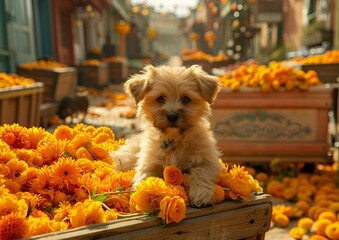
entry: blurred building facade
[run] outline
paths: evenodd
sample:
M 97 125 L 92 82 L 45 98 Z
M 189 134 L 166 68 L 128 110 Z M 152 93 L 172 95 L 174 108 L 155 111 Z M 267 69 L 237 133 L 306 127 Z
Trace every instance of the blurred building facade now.
M 131 0 L 0 0 L 0 71 L 9 72 L 15 72 L 17 65 L 25 62 L 34 61 L 41 58 L 50 58 L 69 65 L 78 64 L 89 58 L 98 58 L 110 56 L 121 56 L 130 59 L 156 59 L 155 63 L 161 63 L 168 57 L 172 55 L 180 55 L 182 50 L 186 48 L 197 48 L 202 51 L 215 55 L 221 52 L 239 61 L 251 58 L 260 58 L 264 60 L 288 58 L 303 55 L 317 54 L 333 47 L 339 48 L 339 3 L 335 0 L 199 0 L 195 9 L 189 9 L 187 16 L 176 17 L 174 11 L 166 12 L 156 11 L 145 1 L 133 6 Z

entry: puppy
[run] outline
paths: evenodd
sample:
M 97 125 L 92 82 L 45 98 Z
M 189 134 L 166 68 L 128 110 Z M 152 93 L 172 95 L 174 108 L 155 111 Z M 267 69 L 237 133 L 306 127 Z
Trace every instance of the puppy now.
M 73 119 L 74 115 L 82 114 L 83 115 L 81 121 L 82 122 L 84 121 L 87 114 L 88 109 L 89 105 L 89 101 L 86 95 L 77 95 L 72 97 L 68 96 L 63 98 L 60 102 L 58 108 L 57 114 L 64 122 L 66 118 L 70 116 L 71 118 L 71 124 L 73 123 Z
M 143 131 L 138 135 L 127 140 L 125 145 L 121 146 L 117 151 L 110 153 L 118 170 L 126 170 L 135 168 L 136 172 L 133 181 L 135 186 L 150 176 L 162 177 L 164 166 L 169 165 L 176 166 L 189 175 L 188 180 L 188 195 L 191 206 L 201 207 L 212 204 L 214 200 L 214 186 L 221 167 L 218 161 L 220 154 L 216 147 L 216 141 L 210 128 L 209 118 L 210 114 L 210 107 L 220 89 L 218 78 L 207 74 L 200 66 L 195 65 L 188 68 L 163 66 L 155 67 L 149 65 L 144 68 L 142 73 L 134 75 L 124 84 L 125 91 L 134 99 L 138 107 L 137 115 L 141 121 Z

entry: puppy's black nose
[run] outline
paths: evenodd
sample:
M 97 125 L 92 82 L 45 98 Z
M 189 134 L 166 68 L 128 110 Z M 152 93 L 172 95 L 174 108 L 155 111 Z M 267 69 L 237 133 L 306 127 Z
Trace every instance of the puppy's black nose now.
M 172 123 L 174 123 L 178 120 L 179 116 L 177 113 L 173 112 L 169 112 L 167 115 L 168 121 Z

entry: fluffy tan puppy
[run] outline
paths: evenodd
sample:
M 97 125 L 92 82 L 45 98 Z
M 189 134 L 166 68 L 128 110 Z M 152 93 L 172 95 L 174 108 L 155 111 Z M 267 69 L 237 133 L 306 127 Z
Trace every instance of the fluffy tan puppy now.
M 200 207 L 213 204 L 214 198 L 214 186 L 221 167 L 218 161 L 220 154 L 216 147 L 216 141 L 210 128 L 209 118 L 210 114 L 210 105 L 214 100 L 220 88 L 218 78 L 207 74 L 200 66 L 195 65 L 188 68 L 164 66 L 154 67 L 150 65 L 144 68 L 142 73 L 134 75 L 124 84 L 125 91 L 136 100 L 138 108 L 138 115 L 143 129 L 142 133 L 126 141 L 126 145 L 121 146 L 117 151 L 110 153 L 114 160 L 117 170 L 126 170 L 135 168 L 134 186 L 150 176 L 162 177 L 164 166 L 169 165 L 176 166 L 189 175 L 188 180 L 188 196 L 191 205 Z

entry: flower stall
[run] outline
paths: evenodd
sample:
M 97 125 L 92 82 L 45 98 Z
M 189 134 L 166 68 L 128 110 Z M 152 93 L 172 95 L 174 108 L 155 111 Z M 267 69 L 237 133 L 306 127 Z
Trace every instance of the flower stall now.
M 105 63 L 99 60 L 95 59 L 88 59 L 82 64 L 77 66 L 78 74 L 78 85 L 83 86 L 92 87 L 99 88 L 97 87 L 102 87 L 108 84 L 109 80 L 109 74 L 108 67 L 107 63 Z
M 38 82 L 44 82 L 43 102 L 47 102 L 60 101 L 63 97 L 67 96 L 71 96 L 75 94 L 77 85 L 77 74 L 76 69 L 55 61 L 51 60 L 40 60 L 36 62 L 31 62 L 25 63 L 20 65 L 17 70 L 17 74 L 26 77 L 31 78 Z
M 164 235 L 181 239 L 201 237 L 203 239 L 263 239 L 270 226 L 272 206 L 271 197 L 263 193 L 258 181 L 242 166 L 233 165 L 229 166 L 221 161 L 221 169 L 215 188 L 215 205 L 203 208 L 190 208 L 186 191 L 187 175 L 174 166 L 165 167 L 162 178 L 150 177 L 131 189 L 134 171 L 116 172 L 109 153 L 124 144 L 124 140 L 117 140 L 113 131 L 107 127 L 95 127 L 78 124 L 72 128 L 65 125 L 58 126 L 52 134 L 42 128 L 36 127 L 27 128 L 16 124 L 5 124 L 0 127 L 0 208 L 0 239 L 28 238 L 33 239 L 103 239 L 109 237 L 120 239 L 140 239 L 159 238 Z
M 327 162 L 329 150 L 328 127 L 329 118 L 328 113 L 332 106 L 332 88 L 321 83 L 315 71 L 304 72 L 274 62 L 271 66 L 258 65 L 242 66 L 230 74 L 226 74 L 220 77 L 223 85 L 222 89 L 213 105 L 212 116 L 212 124 L 220 148 L 223 152 L 225 160 L 235 161 L 256 162 L 269 161 L 277 157 L 285 161 Z
M 40 105 L 42 101 L 42 97 L 44 85 L 40 82 L 36 82 L 32 79 L 19 76 L 15 74 L 0 73 L 0 124 L 9 123 L 18 123 L 23 126 L 30 127 L 35 126 L 40 124 Z

